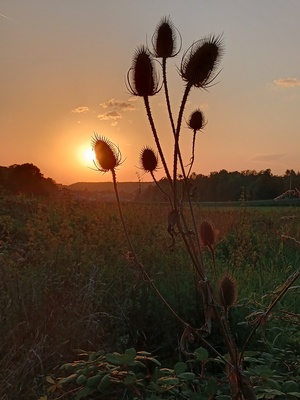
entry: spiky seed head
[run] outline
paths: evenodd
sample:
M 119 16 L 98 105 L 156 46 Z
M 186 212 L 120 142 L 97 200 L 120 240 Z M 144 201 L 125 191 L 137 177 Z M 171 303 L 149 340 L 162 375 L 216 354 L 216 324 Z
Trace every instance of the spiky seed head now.
M 152 38 L 152 44 L 154 49 L 154 53 L 155 57 L 161 58 L 165 58 L 174 57 L 177 53 L 176 46 L 177 48 L 176 41 L 176 30 L 172 22 L 169 17 L 163 17 L 158 24 L 154 34 Z
M 199 109 L 196 109 L 190 116 L 188 123 L 188 127 L 194 131 L 198 131 L 202 129 L 206 124 L 203 112 Z
M 142 150 L 140 156 L 140 162 L 142 169 L 143 169 L 147 172 L 154 172 L 157 168 L 158 162 L 158 158 L 154 151 L 149 147 L 145 146 Z
M 204 246 L 208 246 L 211 247 L 214 245 L 215 241 L 215 232 L 213 227 L 209 221 L 205 220 L 203 220 L 200 225 L 200 239 Z
M 226 308 L 233 306 L 236 303 L 237 299 L 237 286 L 236 282 L 232 276 L 228 274 L 225 274 L 220 280 L 218 286 L 218 290 L 217 294 L 218 298 L 218 301 L 220 305 Z
M 94 151 L 95 155 L 95 160 L 96 158 L 95 164 L 97 168 L 100 172 L 106 172 L 110 170 L 113 170 L 120 165 L 121 161 L 121 155 L 120 151 L 117 146 L 105 137 L 94 134 L 94 136 L 92 139 L 92 147 Z
M 133 58 L 133 63 L 131 68 L 127 74 L 127 86 L 129 90 L 132 95 L 144 97 L 148 96 L 152 96 L 156 94 L 159 90 L 158 79 L 154 64 L 153 58 L 148 50 L 145 46 L 140 46 L 136 51 Z
M 180 72 L 183 79 L 188 85 L 203 88 L 208 87 L 215 77 L 215 71 L 221 59 L 224 49 L 222 38 L 221 36 L 216 36 L 212 35 L 196 42 L 190 46 L 183 56 L 180 69 Z

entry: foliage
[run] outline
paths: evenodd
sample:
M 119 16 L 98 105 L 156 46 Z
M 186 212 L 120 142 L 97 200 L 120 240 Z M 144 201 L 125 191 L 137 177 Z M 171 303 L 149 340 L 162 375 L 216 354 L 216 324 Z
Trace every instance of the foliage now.
M 54 181 L 50 178 L 44 178 L 43 174 L 40 172 L 39 168 L 32 164 L 26 163 L 27 164 L 18 165 L 16 164 L 9 167 L 0 167 L 0 188 L 2 187 L 10 193 L 14 194 L 39 195 L 52 195 L 57 193 L 58 189 Z
M 211 374 L 209 370 L 209 364 L 223 362 L 219 359 L 210 357 L 205 348 L 200 347 L 190 354 L 190 359 L 185 362 L 179 361 L 171 368 L 162 367 L 159 361 L 148 352 L 142 351 L 138 352 L 133 348 L 126 349 L 124 353 L 85 352 L 79 351 L 80 359 L 74 362 L 65 364 L 60 367 L 62 377 L 46 376 L 47 388 L 47 399 L 57 399 L 71 394 L 75 400 L 88 398 L 92 399 L 100 397 L 104 399 L 118 398 L 127 399 L 134 399 L 141 398 L 146 400 L 167 399 L 212 399 L 220 400 L 231 399 L 229 388 L 225 378 L 220 372 Z M 274 347 L 274 353 L 249 351 L 245 353 L 244 362 L 249 365 L 248 372 L 252 376 L 254 389 L 258 399 L 293 399 L 300 398 L 300 368 L 291 370 L 288 363 L 297 361 L 292 350 L 287 349 L 284 351 Z
M 167 368 L 173 368 L 177 361 L 182 359 L 178 345 L 181 328 L 160 303 L 134 268 L 119 226 L 116 207 L 113 203 L 78 202 L 65 193 L 55 200 L 46 200 L 2 194 L 0 198 L 0 311 L 1 321 L 0 332 L 1 372 L 4 377 L 0 385 L 0 397 L 4 399 L 35 399 L 38 393 L 46 395 L 43 384 L 44 378 L 52 371 L 58 377 L 57 365 L 62 360 L 74 360 L 73 349 L 82 348 L 89 352 L 101 348 L 104 353 L 117 351 L 121 353 L 130 346 L 150 352 Z M 216 258 L 218 275 L 229 272 L 235 277 L 239 290 L 239 300 L 230 315 L 230 324 L 239 347 L 250 332 L 254 315 L 264 309 L 276 295 L 276 290 L 293 273 L 292 265 L 299 265 L 300 255 L 296 243 L 279 238 L 283 234 L 299 238 L 299 209 L 283 208 L 270 209 L 218 208 L 201 208 L 195 210 L 196 218 L 213 221 L 217 231 Z M 173 249 L 169 248 L 171 241 L 166 229 L 166 205 L 127 203 L 122 206 L 132 237 L 133 245 L 141 250 L 145 265 L 161 292 L 192 325 L 203 319 L 203 307 L 190 265 L 179 241 Z M 276 308 L 264 329 L 258 330 L 248 349 L 273 354 L 281 359 L 276 364 L 285 368 L 277 372 L 283 379 L 298 380 L 296 372 L 299 367 L 299 290 L 295 284 Z M 220 373 L 219 362 L 206 364 L 211 373 Z M 213 327 L 212 338 L 222 350 L 219 334 Z M 203 250 L 208 269 L 212 267 L 209 252 Z M 196 338 L 190 345 L 193 351 L 203 344 Z M 284 354 L 291 349 L 289 362 Z
M 193 173 L 190 178 L 190 185 L 192 193 L 192 200 L 206 202 L 212 201 L 216 202 L 225 201 L 237 201 L 241 200 L 246 201 L 273 199 L 292 188 L 300 188 L 300 172 L 296 173 L 292 171 L 287 170 L 283 176 L 273 175 L 269 169 L 257 172 L 248 170 L 240 172 L 237 171 L 229 172 L 223 169 L 217 172 L 211 172 L 209 176 Z M 155 186 L 148 186 L 140 197 L 144 201 L 163 201 L 164 199 L 159 189 Z M 160 181 L 161 187 L 168 192 L 168 183 L 165 178 Z M 288 197 L 291 198 L 292 194 Z

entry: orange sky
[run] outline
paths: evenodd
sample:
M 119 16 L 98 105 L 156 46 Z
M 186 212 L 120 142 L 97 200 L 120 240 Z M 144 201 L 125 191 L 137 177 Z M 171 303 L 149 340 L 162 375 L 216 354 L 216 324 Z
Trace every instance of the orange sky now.
M 132 98 L 126 89 L 125 80 L 135 49 L 142 44 L 151 43 L 151 37 L 160 18 L 168 14 L 182 35 L 183 51 L 194 41 L 212 33 L 224 35 L 225 51 L 217 84 L 207 91 L 193 90 L 190 96 L 185 115 L 186 120 L 194 109 L 200 107 L 204 112 L 208 122 L 204 132 L 199 135 L 196 147 L 196 160 L 193 170 L 197 173 L 207 174 L 222 169 L 242 171 L 248 169 L 260 170 L 270 168 L 274 174 L 283 174 L 286 169 L 300 170 L 299 154 L 300 142 L 300 54 L 298 50 L 300 35 L 300 4 L 297 0 L 275 1 L 271 0 L 246 2 L 193 0 L 189 1 L 166 0 L 160 3 L 140 0 L 117 1 L 43 0 L 29 0 L 22 2 L 15 0 L 3 0 L 0 5 L 1 82 L 0 125 L 0 165 L 7 166 L 29 162 L 38 166 L 45 177 L 50 177 L 59 183 L 69 184 L 79 181 L 107 181 L 111 178 L 91 170 L 92 163 L 83 157 L 89 148 L 93 132 L 106 136 L 119 146 L 125 161 L 118 171 L 119 181 L 137 180 L 140 148 L 154 143 L 141 98 Z M 172 138 L 162 92 L 151 99 L 152 112 L 168 162 L 172 160 Z M 182 51 L 177 57 L 168 61 L 169 82 L 172 105 L 176 118 L 184 87 L 177 70 L 181 63 Z M 192 135 L 184 122 L 181 134 L 182 151 L 187 164 L 190 157 Z M 163 176 L 161 169 L 156 177 Z

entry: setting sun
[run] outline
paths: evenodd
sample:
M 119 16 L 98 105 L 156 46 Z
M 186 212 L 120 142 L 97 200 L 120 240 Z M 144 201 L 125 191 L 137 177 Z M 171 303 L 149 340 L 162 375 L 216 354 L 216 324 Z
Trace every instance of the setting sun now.
M 91 148 L 87 148 L 83 150 L 82 154 L 82 158 L 85 163 L 88 163 L 93 162 L 94 158 L 95 160 L 95 155 L 93 149 Z

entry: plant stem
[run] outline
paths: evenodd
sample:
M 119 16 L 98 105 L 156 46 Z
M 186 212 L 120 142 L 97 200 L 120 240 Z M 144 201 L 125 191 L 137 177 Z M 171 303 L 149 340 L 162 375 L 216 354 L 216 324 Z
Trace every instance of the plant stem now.
M 161 160 L 166 174 L 168 180 L 170 184 L 171 189 L 173 189 L 173 185 L 171 176 L 168 169 L 160 143 L 156 130 L 155 125 L 153 120 L 149 102 L 149 100 L 148 96 L 144 96 L 144 101 L 147 114 L 148 118 L 151 128 L 155 141 Z
M 137 257 L 130 239 L 125 222 L 121 206 L 120 201 L 118 190 L 115 170 L 112 171 L 113 184 L 117 202 L 119 214 L 128 245 L 133 257 L 133 260 L 143 275 L 147 283 L 151 285 L 152 288 L 156 294 L 162 302 L 169 310 L 178 321 L 185 327 L 189 326 L 176 312 L 172 307 L 165 299 L 161 294 L 145 270 L 143 265 L 139 261 Z

